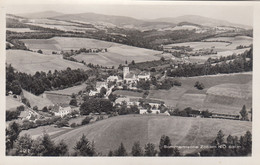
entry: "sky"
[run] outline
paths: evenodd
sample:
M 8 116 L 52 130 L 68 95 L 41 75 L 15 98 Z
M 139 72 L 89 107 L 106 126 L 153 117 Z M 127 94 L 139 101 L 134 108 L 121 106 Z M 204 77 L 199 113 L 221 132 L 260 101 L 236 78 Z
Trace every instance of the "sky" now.
M 72 4 L 61 3 L 57 4 L 53 3 L 49 4 L 38 4 L 26 3 L 19 5 L 17 3 L 13 4 L 7 6 L 6 11 L 8 13 L 14 14 L 39 12 L 49 10 L 60 12 L 67 14 L 92 12 L 94 13 L 112 15 L 127 16 L 139 19 L 150 19 L 166 17 L 176 17 L 184 15 L 198 15 L 218 19 L 229 21 L 229 22 L 253 26 L 253 7 L 248 4 L 239 5 L 237 4 L 227 6 L 222 4 L 212 5 L 209 3 L 203 3 L 203 5 L 196 3 L 187 3 L 187 5 L 172 3 L 168 3 L 164 4 L 163 2 L 152 4 L 148 2 L 139 4 L 137 3 L 115 3 L 111 4 L 97 3 L 81 4 L 76 1 Z

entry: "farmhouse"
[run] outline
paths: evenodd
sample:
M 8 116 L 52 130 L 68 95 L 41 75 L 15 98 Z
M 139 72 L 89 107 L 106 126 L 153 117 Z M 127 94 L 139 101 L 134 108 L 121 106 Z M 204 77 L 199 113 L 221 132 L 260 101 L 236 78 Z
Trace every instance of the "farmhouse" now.
M 71 107 L 69 105 L 61 104 L 59 105 L 55 105 L 52 110 L 53 111 L 55 116 L 65 117 L 64 116 L 71 113 L 72 111 Z

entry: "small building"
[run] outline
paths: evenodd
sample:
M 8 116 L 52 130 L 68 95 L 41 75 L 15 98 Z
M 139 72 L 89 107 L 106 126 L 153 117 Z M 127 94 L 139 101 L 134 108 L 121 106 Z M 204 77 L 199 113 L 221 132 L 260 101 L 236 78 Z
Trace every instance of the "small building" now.
M 90 90 L 89 95 L 90 96 L 94 96 L 100 92 L 96 91 Z
M 108 86 L 106 82 L 96 82 L 96 89 L 99 94 L 100 92 L 100 91 L 102 88 L 103 87 L 107 89 L 108 89 Z
M 72 110 L 70 105 L 60 104 L 61 105 L 56 105 L 52 108 L 52 112 L 53 111 L 55 116 L 57 116 L 64 117 L 64 116 L 69 114 L 73 111 Z
M 107 78 L 107 82 L 118 82 L 119 79 L 118 76 L 110 76 Z
M 143 72 L 145 71 L 141 72 L 142 73 L 138 74 L 138 76 L 137 76 L 139 81 L 142 80 L 150 80 L 150 72 Z

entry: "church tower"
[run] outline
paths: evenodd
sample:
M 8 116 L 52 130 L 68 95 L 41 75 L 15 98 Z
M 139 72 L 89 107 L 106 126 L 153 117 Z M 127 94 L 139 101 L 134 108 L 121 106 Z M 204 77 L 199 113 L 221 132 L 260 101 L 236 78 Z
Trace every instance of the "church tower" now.
M 124 68 L 123 66 L 123 79 L 125 79 L 125 77 L 129 72 L 129 67 L 125 66 Z

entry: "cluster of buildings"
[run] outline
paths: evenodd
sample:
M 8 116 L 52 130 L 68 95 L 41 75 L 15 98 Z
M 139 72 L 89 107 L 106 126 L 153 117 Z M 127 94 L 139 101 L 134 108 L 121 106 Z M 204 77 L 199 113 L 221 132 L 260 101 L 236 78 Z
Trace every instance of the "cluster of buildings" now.
M 89 93 L 89 96 L 94 96 L 100 92 L 103 87 L 109 92 L 109 91 L 113 89 L 110 87 L 109 89 L 108 84 L 110 82 L 115 82 L 117 87 L 120 89 L 121 88 L 123 88 L 122 85 L 123 84 L 127 85 L 130 89 L 138 89 L 133 85 L 135 84 L 139 81 L 144 80 L 150 80 L 150 72 L 146 72 L 144 71 L 138 74 L 135 73 L 130 71 L 129 69 L 130 68 L 126 66 L 124 67 L 123 68 L 123 78 L 119 76 L 115 75 L 110 76 L 105 80 L 107 81 L 101 82 L 97 82 L 96 85 L 95 90 L 91 90 Z M 105 94 L 108 96 L 110 93 Z M 114 85 L 113 88 L 115 87 Z

